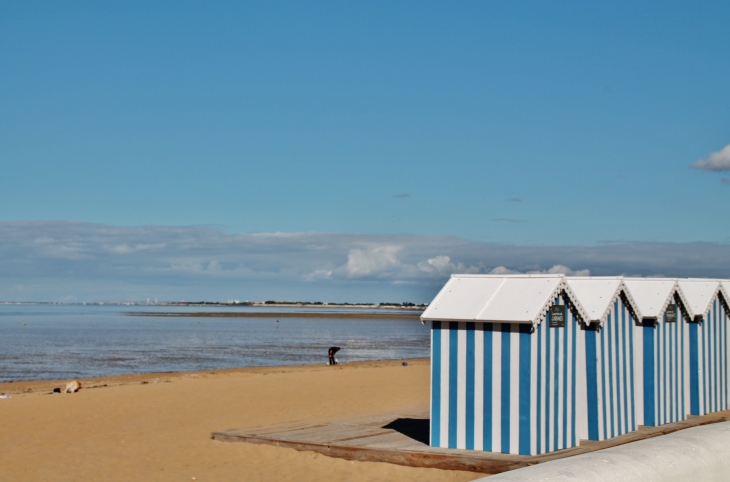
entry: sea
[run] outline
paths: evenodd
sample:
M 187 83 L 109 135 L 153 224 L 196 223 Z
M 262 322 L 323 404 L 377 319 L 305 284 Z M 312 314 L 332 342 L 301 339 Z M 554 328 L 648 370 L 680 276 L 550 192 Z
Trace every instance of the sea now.
M 72 304 L 0 304 L 0 382 L 28 380 L 50 380 L 158 372 L 196 371 L 240 367 L 327 364 L 327 349 L 332 345 L 343 348 L 336 356 L 340 363 L 429 357 L 430 329 L 417 320 L 347 318 L 347 312 L 375 313 L 375 310 L 327 308 L 327 313 L 341 313 L 343 318 L 297 318 L 294 308 L 275 308 L 240 306 L 228 307 Z M 135 312 L 202 312 L 206 311 L 293 312 L 287 317 L 277 318 L 171 317 L 130 315 Z M 377 308 L 377 313 L 390 313 Z

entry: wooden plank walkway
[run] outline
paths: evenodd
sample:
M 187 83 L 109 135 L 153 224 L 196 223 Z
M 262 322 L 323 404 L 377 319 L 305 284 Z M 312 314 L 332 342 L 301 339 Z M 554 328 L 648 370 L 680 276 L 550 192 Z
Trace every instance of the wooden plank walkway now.
M 435 448 L 428 446 L 429 428 L 428 411 L 415 410 L 344 421 L 317 421 L 286 423 L 214 432 L 212 438 L 219 441 L 263 444 L 317 452 L 329 456 L 350 460 L 383 462 L 409 466 L 469 471 L 487 474 L 494 474 L 561 458 L 603 449 L 674 432 L 687 428 L 730 420 L 730 411 L 718 412 L 659 427 L 640 427 L 638 431 L 602 442 L 582 441 L 578 447 L 536 456 L 523 456 L 486 452 Z

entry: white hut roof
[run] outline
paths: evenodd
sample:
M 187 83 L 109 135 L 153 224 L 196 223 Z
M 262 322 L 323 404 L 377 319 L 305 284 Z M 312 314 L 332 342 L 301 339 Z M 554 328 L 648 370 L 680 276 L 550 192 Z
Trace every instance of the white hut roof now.
M 692 316 L 703 316 L 707 314 L 711 308 L 713 300 L 723 291 L 720 280 L 702 279 L 680 279 L 679 284 L 688 304 L 687 308 Z
M 596 322 L 603 326 L 606 320 L 614 302 L 623 292 L 631 308 L 639 319 L 641 319 L 641 313 L 637 304 L 626 287 L 623 277 L 568 277 L 567 282 L 581 305 L 587 313 L 589 318 L 587 322 Z
M 530 323 L 534 325 L 541 323 L 554 299 L 563 291 L 567 292 L 569 300 L 584 320 L 588 318 L 568 286 L 563 275 L 453 275 L 422 315 L 421 319 L 425 321 L 473 321 L 499 323 Z
M 672 301 L 674 294 L 677 293 L 685 306 L 689 311 L 688 304 L 678 283 L 678 279 L 656 278 L 625 278 L 624 282 L 628 288 L 631 295 L 638 306 L 642 317 L 659 319 L 664 313 L 667 307 Z

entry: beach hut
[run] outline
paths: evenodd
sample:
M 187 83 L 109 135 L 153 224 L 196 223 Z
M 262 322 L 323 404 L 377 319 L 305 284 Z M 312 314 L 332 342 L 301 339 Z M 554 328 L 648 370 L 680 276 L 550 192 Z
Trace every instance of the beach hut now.
M 634 375 L 634 328 L 641 321 L 640 312 L 625 285 L 622 277 L 568 277 L 567 281 L 581 306 L 585 309 L 588 317 L 581 326 L 578 353 L 578 392 L 579 417 L 578 428 L 580 438 L 598 441 L 622 435 L 636 430 Z
M 689 415 L 702 415 L 730 408 L 728 392 L 728 296 L 719 280 L 698 279 L 679 279 L 679 285 L 688 303 L 688 311 L 691 316 L 689 323 L 689 387 Z
M 688 354 L 688 321 L 687 303 L 676 279 L 648 278 L 626 278 L 624 281 L 642 316 L 642 323 L 635 328 L 634 348 L 636 407 L 637 425 L 657 426 L 686 419 L 688 409 L 686 399 L 688 393 L 689 371 Z
M 431 381 L 431 421 L 430 444 L 435 447 L 467 449 L 526 455 L 541 454 L 578 445 L 576 373 L 579 321 L 586 316 L 563 275 L 519 275 L 513 276 L 453 275 L 421 316 L 422 320 L 432 322 Z

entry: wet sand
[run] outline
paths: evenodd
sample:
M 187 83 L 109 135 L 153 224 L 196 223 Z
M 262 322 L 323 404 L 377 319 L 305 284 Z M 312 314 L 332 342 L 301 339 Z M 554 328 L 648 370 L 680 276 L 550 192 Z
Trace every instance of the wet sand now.
M 272 446 L 217 442 L 210 439 L 210 432 L 253 425 L 306 420 L 332 420 L 427 407 L 429 392 L 429 365 L 427 359 L 409 360 L 406 368 L 399 361 L 363 362 L 334 367 L 324 365 L 264 368 L 246 368 L 187 373 L 118 376 L 82 380 L 83 390 L 74 394 L 49 394 L 60 382 L 38 381 L 0 384 L 0 393 L 12 394 L 12 399 L 0 399 L 0 464 L 3 480 L 22 481 L 127 481 L 131 480 L 190 481 L 278 480 L 419 481 L 464 481 L 479 478 L 480 474 L 405 467 L 382 463 L 354 462 Z

